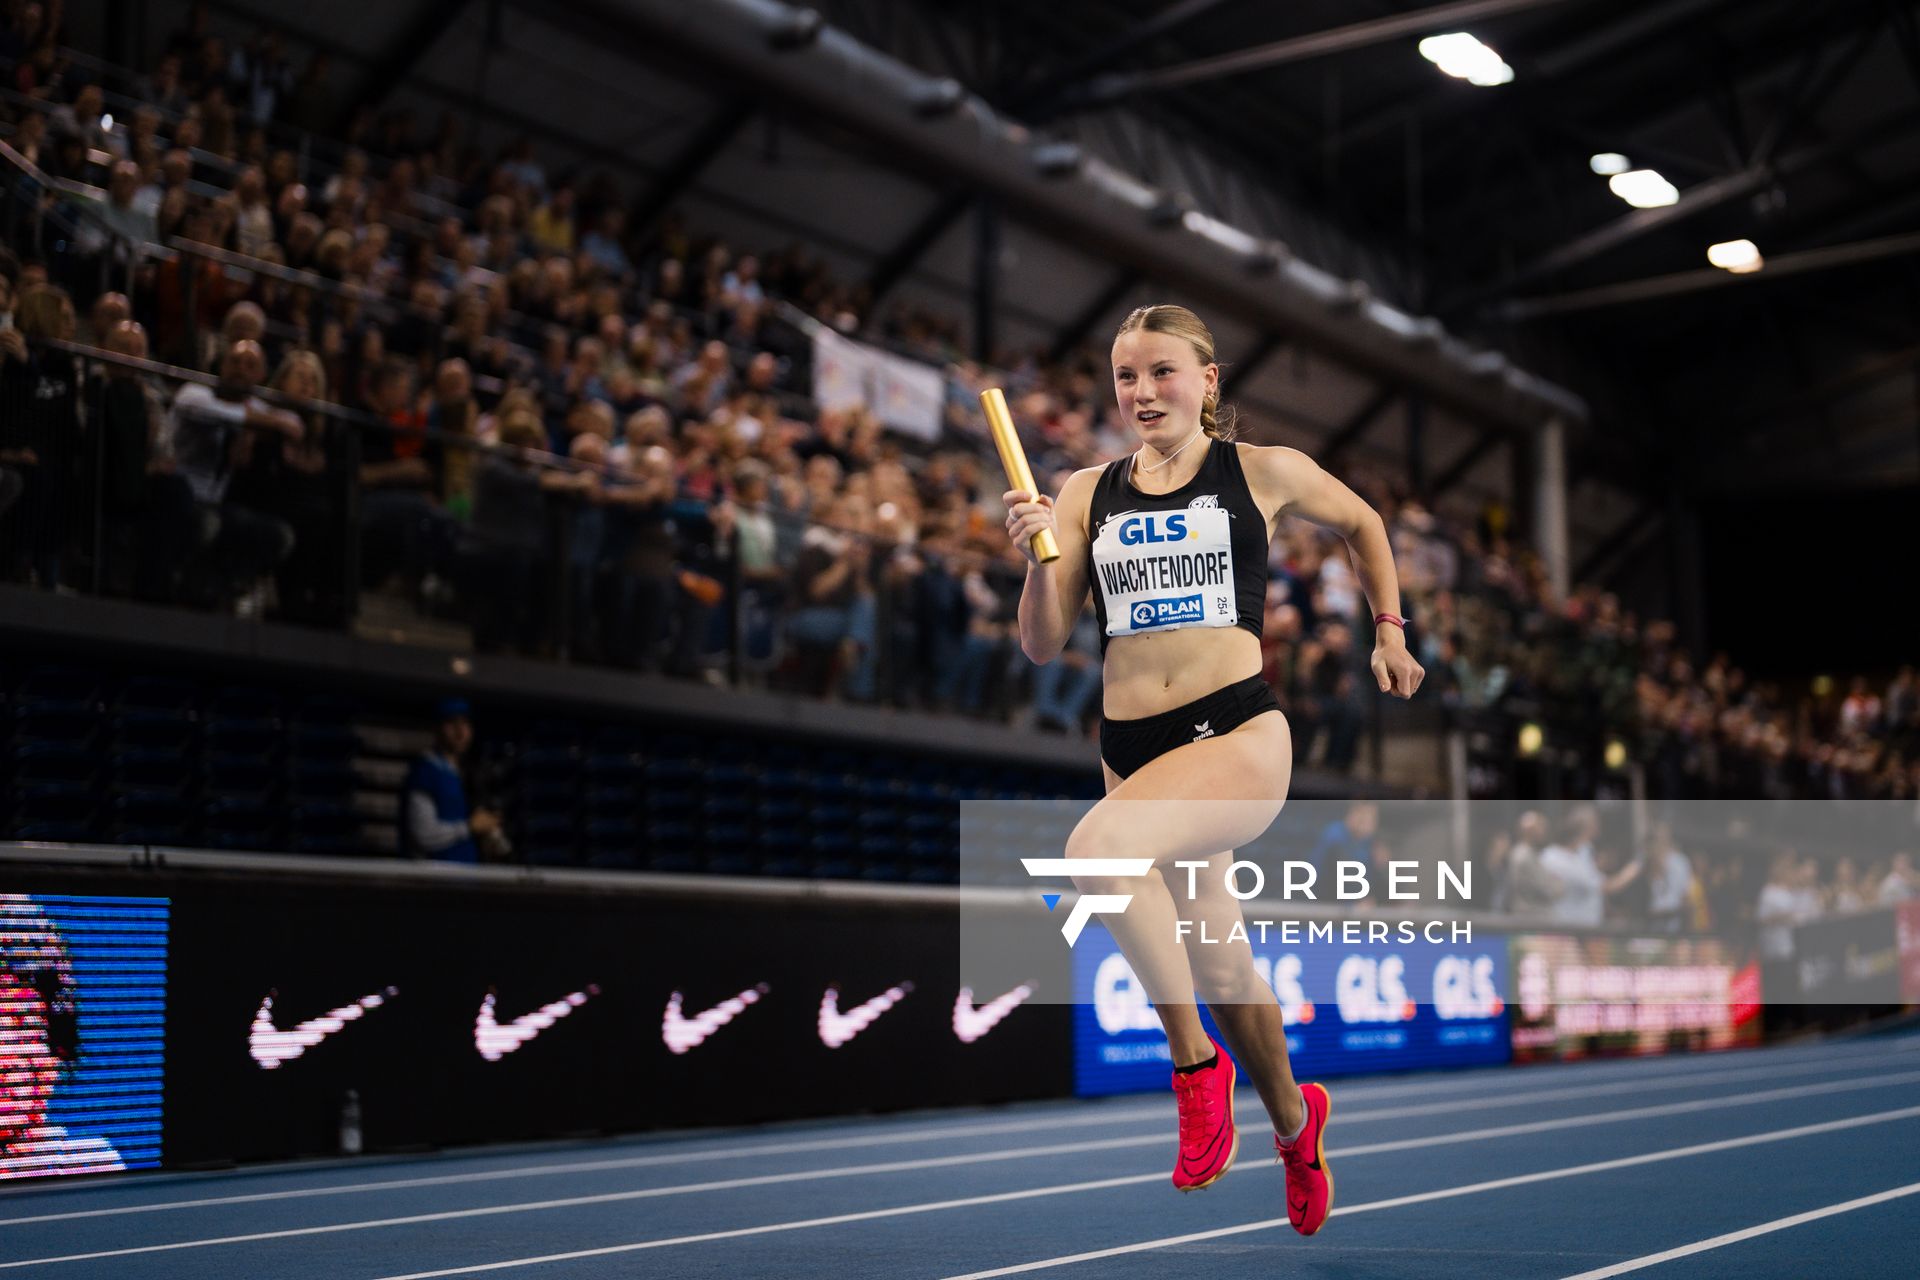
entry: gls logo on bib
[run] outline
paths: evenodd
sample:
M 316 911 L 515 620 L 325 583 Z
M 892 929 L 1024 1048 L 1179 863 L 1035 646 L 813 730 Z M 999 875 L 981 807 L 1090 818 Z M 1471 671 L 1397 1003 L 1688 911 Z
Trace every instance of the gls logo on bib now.
M 1176 513 L 1162 517 L 1152 515 L 1128 518 L 1119 526 L 1118 539 L 1122 545 L 1132 546 L 1184 540 L 1192 536 L 1188 530 L 1185 515 Z
M 1132 606 L 1133 625 L 1137 629 L 1189 623 L 1205 622 L 1206 615 L 1201 595 L 1190 595 L 1184 597 L 1147 600 L 1138 602 Z

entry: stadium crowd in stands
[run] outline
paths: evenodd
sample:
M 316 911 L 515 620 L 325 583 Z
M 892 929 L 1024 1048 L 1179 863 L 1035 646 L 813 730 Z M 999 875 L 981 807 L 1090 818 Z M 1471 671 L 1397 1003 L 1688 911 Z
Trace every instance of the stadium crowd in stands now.
M 1757 937 L 1770 957 L 1791 954 L 1790 927 L 1817 919 L 1854 914 L 1920 897 L 1920 880 L 1910 848 L 1867 856 L 1810 852 L 1756 836 L 1729 838 L 1722 832 L 1690 847 L 1676 835 L 1674 820 L 1654 821 L 1637 849 L 1626 832 L 1606 832 L 1595 807 L 1581 803 L 1552 818 L 1538 809 L 1522 812 L 1510 830 L 1495 832 L 1484 854 L 1493 885 L 1486 904 L 1493 911 L 1579 926 L 1645 921 L 1669 932 L 1734 931 Z M 1710 817 L 1739 819 L 1739 814 L 1686 812 L 1696 827 Z
M 0 260 L 0 488 L 7 576 L 59 590 L 93 557 L 109 591 L 326 624 L 344 620 L 346 546 L 358 540 L 361 588 L 470 622 L 477 645 L 698 676 L 714 672 L 736 618 L 749 674 L 858 701 L 941 707 L 1083 733 L 1098 713 L 1099 645 L 1089 616 L 1061 660 L 1037 671 L 1019 655 L 1013 622 L 1020 567 L 998 534 L 999 477 L 970 419 L 971 391 L 997 380 L 1036 434 L 1035 469 L 1055 489 L 1065 471 L 1124 454 L 1131 442 L 1112 416 L 1102 352 L 1055 361 L 1001 352 L 993 372 L 964 358 L 953 321 L 909 307 L 880 310 L 800 245 L 749 253 L 670 214 L 644 223 L 610 175 L 551 171 L 528 139 L 489 154 L 465 143 L 451 115 L 426 131 L 411 112 L 353 112 L 338 144 L 296 149 L 288 130 L 323 131 L 340 116 L 323 54 L 296 64 L 275 32 L 229 41 L 199 7 L 138 82 L 110 85 L 60 51 L 58 4 L 0 0 L 0 53 L 15 91 L 6 141 L 42 173 L 100 187 L 99 201 L 76 200 L 8 166 L 6 200 L 15 242 Z M 1877 694 L 1858 678 L 1844 700 L 1749 680 L 1723 655 L 1696 671 L 1668 622 L 1640 618 L 1591 585 L 1556 599 L 1539 558 L 1510 541 L 1500 508 L 1451 524 L 1388 479 L 1349 476 L 1387 519 L 1433 694 L 1466 713 L 1513 709 L 1631 741 L 1657 795 L 1912 797 L 1920 790 L 1920 691 L 1910 668 Z M 1364 600 L 1337 542 L 1301 524 L 1275 540 L 1265 641 L 1267 672 L 1296 728 L 1299 758 L 1338 771 L 1353 767 L 1366 715 Z M 811 326 L 816 323 L 951 366 L 948 436 L 935 448 L 914 447 L 864 409 L 821 410 L 811 401 Z M 159 379 L 97 361 L 92 375 L 48 338 L 208 371 L 218 385 L 164 389 Z M 103 530 L 96 547 L 85 532 L 81 418 L 99 441 Z M 17 234 L 28 214 L 73 226 L 64 254 L 28 251 Z M 355 528 L 336 519 L 350 489 L 358 496 Z M 385 424 L 365 432 L 329 404 Z

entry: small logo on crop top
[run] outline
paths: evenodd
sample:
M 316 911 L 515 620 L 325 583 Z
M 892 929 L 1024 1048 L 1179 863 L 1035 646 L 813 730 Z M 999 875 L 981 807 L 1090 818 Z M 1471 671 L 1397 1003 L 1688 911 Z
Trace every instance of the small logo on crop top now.
M 1214 509 L 1220 506 L 1218 495 L 1214 494 L 1207 494 L 1195 497 L 1188 504 L 1189 509 Z

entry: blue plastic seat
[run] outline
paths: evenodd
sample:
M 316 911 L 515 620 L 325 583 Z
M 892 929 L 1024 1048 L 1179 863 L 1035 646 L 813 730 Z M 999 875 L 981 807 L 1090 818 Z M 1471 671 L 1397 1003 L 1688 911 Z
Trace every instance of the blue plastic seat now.
M 354 787 L 355 777 L 350 761 L 325 758 L 296 757 L 286 761 L 286 776 L 291 794 L 303 797 L 334 797 L 350 794 Z
M 570 812 L 523 812 L 519 825 L 525 839 L 530 843 L 561 844 L 572 846 L 576 838 L 576 816 Z
M 50 666 L 37 668 L 29 672 L 14 686 L 10 700 L 16 708 L 25 707 L 98 713 L 102 708 L 102 687 L 98 674 L 89 670 L 67 667 Z
M 741 821 L 709 823 L 704 836 L 705 870 L 717 874 L 750 874 L 756 869 L 759 860 L 756 833 L 752 824 Z
M 519 851 L 528 864 L 538 866 L 572 866 L 578 864 L 578 852 L 572 844 L 528 843 L 519 846 Z
M 126 725 L 155 722 L 163 724 L 190 725 L 200 718 L 200 689 L 190 682 L 160 677 L 135 676 L 124 682 L 111 702 L 112 714 L 117 724 Z
M 364 846 L 363 838 L 357 830 L 332 832 L 303 830 L 294 832 L 289 842 L 291 850 L 297 853 L 330 856 L 351 856 L 372 852 Z
M 691 757 L 677 756 L 668 758 L 648 759 L 640 771 L 648 786 L 681 785 L 695 783 L 703 778 L 703 762 Z
M 641 864 L 641 852 L 631 844 L 601 847 L 590 847 L 586 856 L 585 865 L 598 869 L 625 870 L 637 869 Z
M 89 750 L 99 745 L 103 738 L 101 718 L 98 712 L 82 708 L 42 705 L 15 705 L 12 729 L 12 741 L 17 746 L 50 745 Z
M 518 778 L 514 790 L 523 805 L 530 809 L 571 811 L 579 804 L 579 789 L 572 778 L 524 777 Z
M 527 744 L 522 747 L 514 760 L 521 778 L 574 779 L 578 768 L 577 753 L 570 747 L 558 744 Z

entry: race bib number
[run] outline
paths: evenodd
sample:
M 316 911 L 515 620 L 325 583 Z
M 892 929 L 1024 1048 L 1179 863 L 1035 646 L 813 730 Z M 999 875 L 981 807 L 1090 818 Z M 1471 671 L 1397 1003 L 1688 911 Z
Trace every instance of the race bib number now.
M 1106 604 L 1106 636 L 1113 637 L 1186 627 L 1232 627 L 1237 621 L 1229 512 L 1216 506 L 1150 513 L 1126 512 L 1109 517 L 1099 529 L 1091 549 L 1095 578 Z

